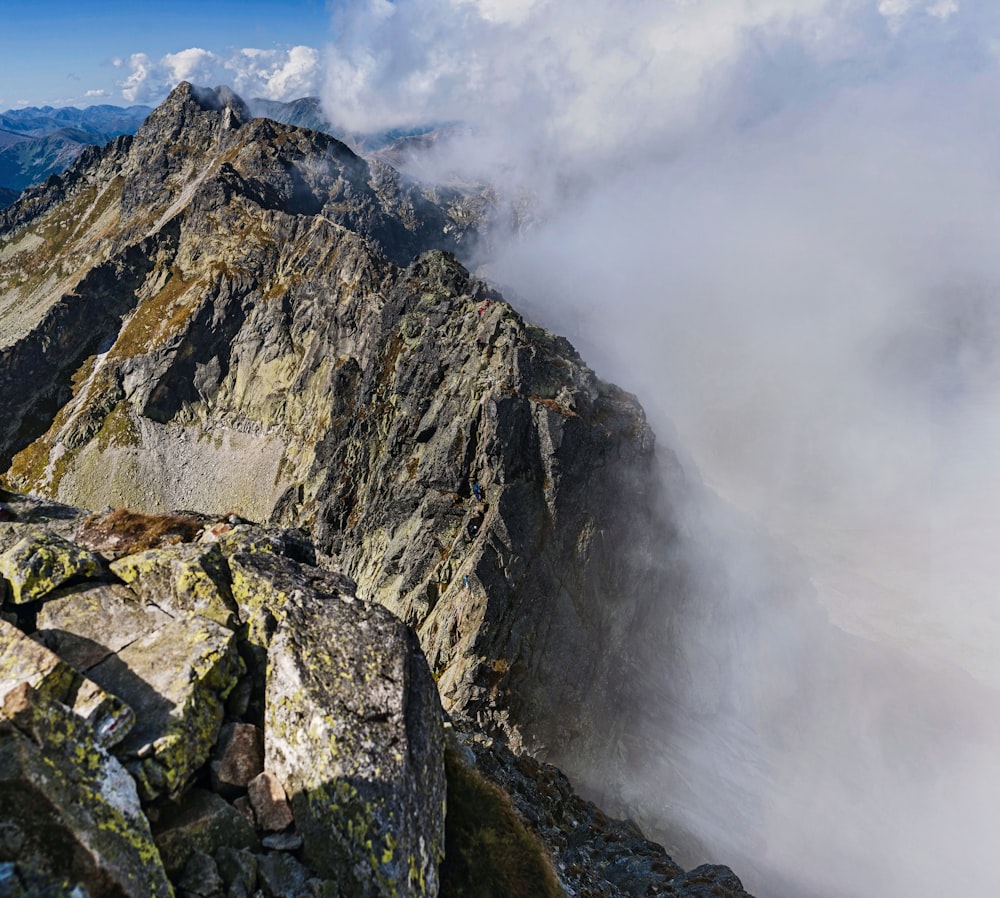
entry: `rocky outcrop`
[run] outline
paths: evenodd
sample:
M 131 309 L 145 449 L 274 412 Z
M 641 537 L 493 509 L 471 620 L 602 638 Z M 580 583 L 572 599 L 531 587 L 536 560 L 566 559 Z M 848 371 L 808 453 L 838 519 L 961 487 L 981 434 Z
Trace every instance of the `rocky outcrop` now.
M 5 693 L 0 721 L 0 817 L 3 821 L 3 838 L 0 851 L 5 861 L 50 878 L 65 879 L 84 887 L 93 898 L 104 895 L 166 898 L 172 894 L 132 779 L 119 762 L 96 743 L 91 729 L 61 704 L 47 700 L 25 683 Z
M 93 554 L 67 541 L 56 534 L 43 532 L 27 535 L 0 556 L 0 573 L 10 584 L 11 601 L 15 604 L 23 604 L 42 598 L 59 586 L 72 579 L 93 577 L 101 572 L 101 564 Z
M 665 634 L 670 626 L 659 597 L 675 593 L 677 573 L 652 562 L 654 546 L 669 544 L 673 525 L 658 511 L 661 479 L 652 435 L 635 398 L 597 379 L 567 342 L 528 324 L 499 296 L 440 250 L 424 254 L 401 270 L 393 264 L 428 246 L 448 246 L 446 213 L 411 194 L 405 180 L 368 165 L 329 136 L 251 118 L 238 97 L 181 85 L 134 136 L 79 164 L 44 196 L 66 198 L 50 208 L 42 197 L 14 207 L 0 230 L 7 275 L 0 271 L 3 301 L 33 319 L 33 330 L 4 353 L 0 380 L 37 412 L 48 400 L 58 407 L 44 434 L 31 442 L 26 423 L 0 441 L 14 455 L 6 483 L 84 506 L 131 505 L 155 511 L 188 506 L 219 514 L 233 512 L 310 530 L 322 554 L 334 556 L 364 592 L 416 628 L 449 711 L 582 770 L 617 754 L 637 653 L 629 634 L 646 627 Z M 99 305 L 105 311 L 86 330 L 90 342 L 45 351 L 46 334 L 76 332 L 48 319 Z M 106 260 L 77 277 L 72 297 L 53 288 L 51 250 Z M 72 213 L 80 223 L 59 246 L 37 243 L 52 220 Z M 40 277 L 22 284 L 12 272 L 37 271 Z
M 135 710 L 115 695 L 104 690 L 74 667 L 36 641 L 26 636 L 18 628 L 0 620 L 0 696 L 26 683 L 41 700 L 64 705 L 88 723 L 93 731 L 93 739 L 101 748 L 107 748 L 123 740 L 135 725 Z
M 110 563 L 61 536 L 31 537 L 39 525 L 23 523 L 41 503 L 15 498 L 4 503 L 13 520 L 0 524 L 5 542 L 15 541 L 3 571 L 6 585 L 26 581 L 38 555 L 18 547 L 59 544 L 60 556 L 92 559 L 82 575 L 34 594 L 34 620 L 19 627 L 0 621 L 0 692 L 8 696 L 0 723 L 0 741 L 6 740 L 0 799 L 17 833 L 0 846 L 0 860 L 76 881 L 92 895 L 170 894 L 167 876 L 180 887 L 189 865 L 228 848 L 258 853 L 266 870 L 268 851 L 300 852 L 303 890 L 310 880 L 330 894 L 434 896 L 444 841 L 444 778 L 442 719 L 436 691 L 414 635 L 385 609 L 356 600 L 349 579 L 303 566 L 273 549 L 302 541 L 276 531 L 208 522 L 195 541 L 120 555 Z M 249 784 L 262 778 L 289 798 L 283 820 L 259 798 L 247 803 Z M 241 581 L 239 607 L 229 585 L 233 577 L 222 547 L 256 576 L 254 593 Z M 100 516 L 75 516 L 81 535 L 105 532 Z M 81 844 L 58 863 L 48 853 L 71 843 Z M 4 611 L 23 607 L 11 587 Z M 65 771 L 55 781 L 41 772 L 54 764 Z M 274 627 L 254 627 L 251 615 L 274 621 Z M 139 517 L 152 530 L 158 519 Z M 120 807 L 123 821 L 107 816 Z M 214 782 L 220 795 L 204 790 Z
M 443 738 L 436 690 L 413 633 L 379 607 L 356 601 L 321 601 L 321 594 L 301 591 L 286 607 L 270 645 L 266 690 L 265 753 L 267 763 L 289 796 L 305 859 L 327 875 L 343 870 L 338 877 L 343 889 L 356 896 L 437 894 L 437 868 L 444 852 L 443 813 L 445 805 Z M 364 683 L 364 689 L 338 689 L 331 695 L 330 683 Z
M 74 538 L 110 544 L 107 557 L 96 550 L 100 573 L 66 583 L 35 600 L 30 620 L 9 599 L 0 610 L 19 624 L 0 623 L 0 881 L 11 894 L 85 894 L 91 896 L 370 896 L 468 896 L 486 894 L 484 874 L 498 877 L 509 896 L 575 895 L 602 898 L 663 894 L 693 896 L 676 864 L 631 823 L 612 820 L 576 795 L 562 774 L 475 730 L 447 735 L 432 678 L 414 632 L 382 606 L 359 599 L 349 577 L 294 560 L 288 553 L 307 554 L 301 533 L 205 518 L 187 542 L 153 546 L 191 517 L 126 514 L 119 510 L 91 516 L 41 500 L 5 493 L 0 544 L 16 544 L 28 534 L 58 529 L 63 542 L 81 551 Z M 122 554 L 125 520 L 136 554 Z

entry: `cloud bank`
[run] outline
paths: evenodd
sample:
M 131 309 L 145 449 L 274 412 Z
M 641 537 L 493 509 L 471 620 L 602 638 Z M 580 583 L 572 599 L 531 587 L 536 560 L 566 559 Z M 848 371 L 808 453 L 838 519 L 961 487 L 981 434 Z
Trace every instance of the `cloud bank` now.
M 741 525 L 708 504 L 686 509 L 690 561 L 715 609 L 684 619 L 692 689 L 682 697 L 697 730 L 647 734 L 663 751 L 631 793 L 640 802 L 659 786 L 697 782 L 704 788 L 683 807 L 718 860 L 740 851 L 758 865 L 760 894 L 918 896 L 998 893 L 1000 877 L 985 861 L 1000 815 L 988 798 L 1000 788 L 1000 735 L 988 725 L 998 689 L 1000 478 L 993 456 L 1000 434 L 1000 129 L 989 114 L 999 94 L 1000 9 L 972 0 L 749 0 L 570 2 L 565 0 L 376 0 L 339 14 L 323 92 L 327 115 L 347 129 L 360 131 L 432 121 L 463 121 L 470 127 L 439 168 L 494 180 L 512 196 L 532 195 L 537 213 L 530 235 L 497 247 L 488 269 L 536 318 L 569 336 L 597 369 L 639 394 L 664 442 L 674 442 L 710 486 L 744 514 Z M 772 561 L 765 533 L 791 553 L 806 585 Z M 711 721 L 698 714 L 703 705 L 720 709 Z

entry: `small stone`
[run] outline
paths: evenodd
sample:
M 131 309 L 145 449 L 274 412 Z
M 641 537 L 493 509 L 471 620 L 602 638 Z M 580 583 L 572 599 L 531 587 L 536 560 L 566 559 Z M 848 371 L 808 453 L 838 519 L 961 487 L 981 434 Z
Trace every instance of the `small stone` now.
M 289 854 L 279 852 L 262 856 L 258 861 L 258 886 L 267 898 L 288 898 L 300 895 L 305 891 L 307 881 L 310 877 L 305 867 Z
M 256 821 L 252 807 L 247 796 L 242 796 L 233 801 L 233 805 L 240 813 L 252 826 L 256 828 Z
M 285 829 L 293 823 L 292 811 L 283 787 L 274 774 L 265 770 L 248 784 L 248 797 L 254 811 L 258 826 L 263 831 L 277 832 Z
M 216 852 L 215 859 L 218 870 L 228 890 L 229 895 L 238 894 L 248 896 L 256 889 L 258 858 L 248 850 L 223 847 Z
M 228 698 L 226 704 L 226 714 L 230 717 L 244 719 L 248 712 L 253 695 L 253 677 L 245 676 L 240 679 Z
M 214 793 L 195 788 L 186 794 L 180 803 L 165 806 L 159 822 L 153 827 L 153 836 L 167 872 L 172 875 L 183 869 L 189 858 L 199 852 L 213 854 L 223 847 L 255 849 L 259 846 L 253 829 L 236 809 Z
M 211 776 L 213 789 L 224 796 L 233 796 L 245 790 L 249 782 L 263 771 L 264 766 L 263 743 L 263 736 L 259 728 L 250 724 L 238 723 L 229 723 L 222 728 L 216 750 L 217 761 L 211 765 Z

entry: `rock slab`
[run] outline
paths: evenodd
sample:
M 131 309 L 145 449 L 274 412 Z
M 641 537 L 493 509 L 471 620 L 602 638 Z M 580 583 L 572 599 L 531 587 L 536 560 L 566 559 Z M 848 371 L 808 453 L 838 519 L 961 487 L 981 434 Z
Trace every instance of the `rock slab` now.
M 315 595 L 288 603 L 269 650 L 265 729 L 265 764 L 278 777 L 290 797 L 298 834 L 303 838 L 303 857 L 325 877 L 337 880 L 346 893 L 359 898 L 406 898 L 438 894 L 438 866 L 444 851 L 445 778 L 443 722 L 436 690 L 412 632 L 382 607 L 331 596 Z

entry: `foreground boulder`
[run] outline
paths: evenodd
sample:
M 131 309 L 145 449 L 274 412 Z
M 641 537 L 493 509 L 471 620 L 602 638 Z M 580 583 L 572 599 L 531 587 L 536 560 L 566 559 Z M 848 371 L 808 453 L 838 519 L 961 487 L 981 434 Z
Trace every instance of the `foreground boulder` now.
M 87 551 L 65 536 L 44 536 L 43 545 L 57 544 L 65 557 L 90 557 L 94 567 L 48 591 L 28 616 L 14 613 L 21 605 L 8 576 L 1 580 L 7 600 L 0 623 L 0 695 L 9 699 L 2 726 L 3 777 L 0 802 L 16 830 L 0 853 L 11 882 L 68 882 L 92 895 L 170 895 L 169 876 L 182 894 L 215 895 L 195 881 L 221 882 L 220 896 L 244 882 L 257 881 L 265 893 L 327 895 L 436 896 L 437 868 L 444 850 L 445 791 L 442 714 L 435 687 L 414 634 L 386 609 L 357 600 L 352 581 L 336 573 L 301 564 L 282 552 L 309 557 L 302 535 L 208 520 L 184 542 L 153 545 L 136 529 L 169 530 L 154 516 L 129 515 L 129 534 L 109 534 L 98 517 L 83 518 L 78 530 L 92 547 L 107 546 L 108 559 Z M 37 522 L 18 524 L 39 508 L 35 500 L 8 495 L 7 544 L 39 545 Z M 110 829 L 143 849 L 121 860 L 90 831 Z M 109 823 L 108 797 L 138 828 L 138 836 L 121 821 Z M 246 852 L 252 870 L 234 871 L 233 852 Z M 85 845 L 84 860 L 49 859 L 50 850 L 76 859 Z M 50 782 L 42 772 L 54 764 L 62 772 Z M 128 793 L 125 805 L 115 797 L 121 787 Z
M 7 694 L 0 719 L 0 818 L 4 822 L 0 851 L 0 861 L 17 861 L 23 868 L 81 885 L 92 898 L 107 896 L 131 898 L 166 898 L 173 894 L 140 804 L 134 781 L 118 761 L 97 745 L 92 730 L 61 704 L 48 700 L 25 685 Z
M 64 703 L 91 726 L 97 743 L 106 748 L 123 740 L 135 724 L 135 713 L 131 707 L 84 676 L 58 656 L 5 621 L 0 620 L 0 700 L 17 687 L 26 684 L 47 701 Z
M 16 605 L 42 598 L 64 583 L 73 579 L 95 577 L 101 573 L 102 566 L 98 558 L 92 553 L 54 533 L 44 531 L 40 533 L 30 533 L 0 556 L 0 574 L 10 583 L 11 601 Z
M 242 671 L 235 633 L 206 617 L 171 618 L 155 606 L 148 606 L 123 588 L 106 587 L 68 594 L 44 607 L 39 616 L 39 636 L 109 692 L 120 696 L 136 711 L 138 723 L 121 747 L 130 769 L 137 777 L 143 799 L 178 796 L 208 757 L 224 720 L 224 703 Z M 113 647 L 100 648 L 107 637 L 108 611 L 112 620 L 131 620 L 132 626 Z
M 383 608 L 344 598 L 301 594 L 289 605 L 270 646 L 265 725 L 265 764 L 275 772 L 289 795 L 296 824 L 304 842 L 304 856 L 317 870 L 334 875 L 353 897 L 437 895 L 437 867 L 444 853 L 445 785 L 442 718 L 437 693 L 413 633 Z

